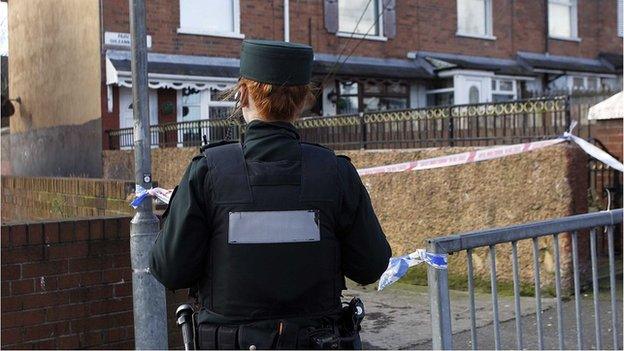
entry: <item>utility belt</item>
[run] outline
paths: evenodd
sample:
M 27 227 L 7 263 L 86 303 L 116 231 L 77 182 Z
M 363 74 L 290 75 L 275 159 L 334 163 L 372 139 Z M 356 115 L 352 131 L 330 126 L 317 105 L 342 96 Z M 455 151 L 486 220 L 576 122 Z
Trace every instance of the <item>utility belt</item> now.
M 195 326 L 195 319 L 187 315 L 184 311 L 192 313 L 192 308 L 188 305 L 181 305 L 177 312 L 178 324 L 182 329 L 185 346 L 185 349 L 246 349 L 250 350 L 263 349 L 361 349 L 361 344 L 359 336 L 360 326 L 365 314 L 363 304 L 360 299 L 354 298 L 342 309 L 340 316 L 309 319 L 300 318 L 294 319 L 268 320 L 258 321 L 237 325 L 215 324 L 202 322 Z

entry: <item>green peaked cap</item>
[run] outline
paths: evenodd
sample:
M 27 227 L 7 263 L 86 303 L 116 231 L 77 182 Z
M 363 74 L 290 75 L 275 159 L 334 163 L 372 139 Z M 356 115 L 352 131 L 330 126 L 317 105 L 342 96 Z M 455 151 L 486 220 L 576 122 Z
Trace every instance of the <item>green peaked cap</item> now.
M 278 41 L 260 40 L 244 40 L 242 44 L 240 60 L 240 76 L 254 81 L 276 85 L 283 85 L 287 86 L 300 85 L 305 85 L 310 82 L 313 57 L 313 49 L 308 45 Z

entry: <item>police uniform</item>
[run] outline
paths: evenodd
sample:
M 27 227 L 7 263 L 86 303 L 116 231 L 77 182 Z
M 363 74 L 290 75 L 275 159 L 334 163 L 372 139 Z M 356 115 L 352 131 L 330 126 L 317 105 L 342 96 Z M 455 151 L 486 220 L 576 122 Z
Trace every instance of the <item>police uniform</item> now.
M 335 348 L 336 344 L 318 344 L 332 335 L 348 336 L 340 293 L 346 288 L 344 276 L 360 284 L 370 284 L 378 279 L 387 266 L 391 251 L 373 209 L 367 192 L 349 159 L 321 146 L 301 142 L 296 128 L 289 122 L 266 122 L 255 120 L 246 125 L 244 143 L 225 143 L 206 148 L 202 154 L 194 158 L 173 193 L 160 234 L 151 252 L 151 273 L 169 289 L 197 288 L 202 307 L 196 317 L 198 346 L 205 349 L 262 348 Z M 257 81 L 274 84 L 300 85 L 309 83 L 313 50 L 308 46 L 278 42 L 245 40 L 241 54 L 241 76 Z M 348 349 L 349 343 L 342 342 L 338 347 Z

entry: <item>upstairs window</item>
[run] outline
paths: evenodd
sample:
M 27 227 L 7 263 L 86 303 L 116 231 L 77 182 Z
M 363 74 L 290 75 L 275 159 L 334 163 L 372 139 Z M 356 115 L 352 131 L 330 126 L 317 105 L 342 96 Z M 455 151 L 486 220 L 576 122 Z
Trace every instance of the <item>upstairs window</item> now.
M 577 30 L 577 0 L 548 0 L 548 28 L 550 37 L 564 39 L 577 39 L 578 35 Z
M 381 8 L 380 4 L 382 0 L 340 0 L 338 3 L 338 31 L 341 33 L 355 34 L 371 36 L 382 36 L 382 27 Z
M 208 1 L 202 0 L 180 0 L 180 27 L 177 33 L 233 37 L 244 37 L 240 33 L 240 17 L 239 0 L 212 0 Z
M 458 35 L 482 37 L 492 37 L 492 0 L 457 0 L 457 19 L 458 17 L 457 32 Z

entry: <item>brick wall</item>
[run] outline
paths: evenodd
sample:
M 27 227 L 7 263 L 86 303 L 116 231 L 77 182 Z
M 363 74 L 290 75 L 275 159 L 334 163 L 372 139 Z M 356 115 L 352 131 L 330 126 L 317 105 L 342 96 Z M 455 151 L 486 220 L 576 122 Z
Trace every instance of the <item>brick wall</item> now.
M 617 157 L 621 161 L 623 158 L 623 120 L 621 119 L 599 120 L 594 121 L 591 125 L 591 136 L 605 145 L 609 152 Z
M 2 176 L 1 182 L 1 215 L 2 221 L 14 221 L 40 219 L 53 219 L 110 215 L 128 214 L 133 211 L 128 202 L 130 195 L 134 193 L 134 182 L 126 181 L 79 178 L 26 177 L 8 176 Z
M 85 220 L 70 220 L 58 222 L 41 222 L 3 226 L 0 234 L 2 251 L 1 264 L 2 275 L 1 279 L 2 303 L 1 348 L 6 349 L 73 349 L 84 348 L 133 349 L 132 280 L 129 247 L 129 217 L 108 217 Z M 167 292 L 169 337 L 170 347 L 181 346 L 179 333 L 172 317 L 176 307 L 186 300 L 186 292 L 180 291 L 175 294 Z
M 408 1 L 396 1 L 397 24 L 396 37 L 385 42 L 365 39 L 352 55 L 384 57 L 406 58 L 407 51 L 422 50 L 497 57 L 513 57 L 517 51 L 545 52 L 547 45 L 549 53 L 594 58 L 602 51 L 617 53 L 622 51 L 622 42 L 616 31 L 616 0 L 578 1 L 578 30 L 581 41 L 546 40 L 545 19 L 545 0 L 514 1 L 510 0 L 493 1 L 493 34 L 497 40 L 485 40 L 456 36 L 457 13 L 455 0 L 412 0 Z M 148 32 L 152 37 L 152 51 L 164 53 L 237 57 L 240 49 L 240 39 L 184 34 L 178 34 L 179 20 L 179 1 L 155 0 L 148 3 Z M 345 45 L 353 48 L 357 40 L 350 41 L 327 32 L 324 26 L 323 1 L 318 0 L 292 1 L 290 5 L 291 41 L 311 44 L 318 53 L 339 54 Z M 283 0 L 240 0 L 241 32 L 248 38 L 255 38 L 283 40 Z M 104 1 L 103 24 L 105 31 L 129 32 L 128 2 L 124 0 Z
M 530 152 L 481 163 L 416 172 L 409 172 L 362 177 L 369 191 L 373 205 L 395 254 L 406 254 L 417 248 L 425 247 L 427 238 L 461 232 L 524 223 L 588 212 L 587 191 L 588 187 L 587 156 L 576 145 L 559 145 Z M 345 152 L 357 168 L 404 162 L 457 153 L 472 149 L 458 147 L 411 150 L 351 151 Z M 177 185 L 192 157 L 197 154 L 197 148 L 164 148 L 152 150 L 153 176 L 164 188 L 172 188 Z M 127 169 L 126 176 L 131 177 L 130 166 L 134 160 L 131 151 L 118 151 L 106 150 L 103 155 L 105 175 L 115 173 L 124 177 L 122 170 Z M 554 271 L 552 247 L 550 239 L 542 239 L 539 246 L 544 249 L 542 282 L 551 285 Z M 520 249 L 525 258 L 521 259 L 522 279 L 530 283 L 532 279 L 531 243 L 523 243 Z M 563 275 L 566 287 L 570 287 L 570 240 L 565 236 L 561 239 Z M 510 261 L 504 258 L 510 254 L 507 246 L 496 251 L 501 260 L 498 269 L 500 279 L 509 281 L 511 277 Z M 479 251 L 475 259 L 481 262 L 475 272 L 487 278 L 487 252 Z M 454 258 L 454 273 L 465 274 L 465 260 Z

